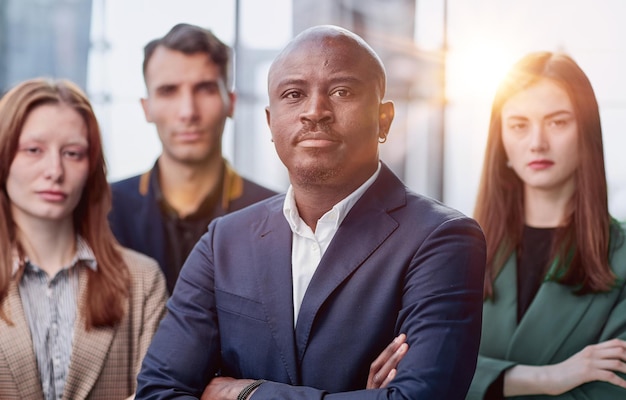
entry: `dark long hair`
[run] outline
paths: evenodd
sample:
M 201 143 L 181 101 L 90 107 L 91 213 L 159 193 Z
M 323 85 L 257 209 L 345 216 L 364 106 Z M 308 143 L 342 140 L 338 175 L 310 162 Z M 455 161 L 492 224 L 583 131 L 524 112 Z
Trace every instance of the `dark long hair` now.
M 523 183 L 513 170 L 506 166 L 507 159 L 502 140 L 502 124 L 501 113 L 504 103 L 513 96 L 531 86 L 541 79 L 548 79 L 557 84 L 567 92 L 573 106 L 578 128 L 578 144 L 579 164 L 575 173 L 576 189 L 568 205 L 568 213 L 563 227 L 558 228 L 551 252 L 550 260 L 557 263 L 557 274 L 552 278 L 564 284 L 575 286 L 578 294 L 609 290 L 615 282 L 615 277 L 608 263 L 610 219 L 604 161 L 602 135 L 598 104 L 590 82 L 585 74 L 572 58 L 565 54 L 548 52 L 536 52 L 527 55 L 515 64 L 498 88 L 493 103 L 485 156 L 474 216 L 484 230 L 487 242 L 487 262 L 485 278 L 485 297 L 493 296 L 493 282 L 505 262 L 520 245 L 524 223 L 524 198 Z

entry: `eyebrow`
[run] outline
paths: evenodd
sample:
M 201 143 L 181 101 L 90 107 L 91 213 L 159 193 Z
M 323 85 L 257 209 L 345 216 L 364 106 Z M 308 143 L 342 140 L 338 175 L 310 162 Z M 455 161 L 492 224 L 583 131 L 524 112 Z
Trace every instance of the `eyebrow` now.
M 193 86 L 194 87 L 210 85 L 211 86 L 215 86 L 219 87 L 219 79 L 205 79 L 194 83 Z M 181 86 L 184 82 L 165 82 L 156 86 L 155 86 L 154 90 L 156 91 L 161 90 L 167 88 L 173 88 Z
M 573 112 L 566 110 L 559 110 L 554 112 L 553 112 L 543 117 L 543 119 L 548 119 L 556 117 L 565 114 L 569 116 L 573 115 Z M 506 120 L 513 119 L 521 119 L 525 120 L 529 119 L 525 116 L 521 115 L 511 115 L 505 118 Z
M 299 85 L 305 84 L 306 81 L 302 79 L 298 79 L 292 78 L 293 79 L 289 79 L 279 80 L 276 85 L 278 87 L 284 86 Z
M 34 143 L 39 144 L 44 144 L 48 142 L 48 139 L 42 138 L 40 133 L 36 133 L 31 137 L 23 138 L 23 135 L 20 135 L 18 142 L 18 146 L 26 144 Z M 88 138 L 82 138 L 78 139 L 73 137 L 71 140 L 63 144 L 63 146 L 72 146 L 76 145 L 83 146 L 89 146 L 89 142 Z
M 544 119 L 547 119 L 562 115 L 562 114 L 573 115 L 573 112 L 568 110 L 559 110 L 545 116 Z
M 180 85 L 177 83 L 164 83 L 156 86 L 154 86 L 154 92 L 158 92 L 165 89 L 175 88 L 176 87 Z
M 351 76 L 337 76 L 339 77 L 334 77 L 329 80 L 329 83 L 332 85 L 344 83 L 355 84 L 363 84 L 364 80 Z M 307 85 L 307 79 L 293 78 L 286 78 L 288 79 L 280 80 L 276 85 L 276 87 L 279 87 L 295 85 Z
M 331 79 L 330 82 L 335 84 L 337 83 L 341 83 L 345 82 L 355 84 L 362 84 L 364 81 L 361 79 L 357 78 L 353 76 L 339 76 L 341 77 L 336 77 Z

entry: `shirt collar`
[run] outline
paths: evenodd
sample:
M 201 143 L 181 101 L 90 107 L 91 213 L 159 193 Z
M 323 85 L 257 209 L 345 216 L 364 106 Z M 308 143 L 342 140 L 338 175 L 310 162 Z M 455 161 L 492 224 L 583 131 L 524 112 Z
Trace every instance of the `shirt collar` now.
M 349 195 L 334 206 L 318 220 L 330 223 L 334 223 L 334 228 L 337 229 L 345 217 L 351 209 L 373 183 L 379 175 L 381 168 L 381 164 L 379 161 L 377 169 L 370 178 L 369 178 L 359 187 Z M 302 221 L 299 214 L 295 200 L 295 197 L 292 185 L 290 185 L 287 190 L 283 206 L 283 213 L 293 232 L 297 232 L 299 226 L 301 226 Z
M 222 172 L 220 176 L 220 180 L 214 190 L 207 195 L 195 212 L 184 218 L 189 219 L 198 220 L 208 217 L 212 218 L 215 213 L 226 212 L 229 210 L 231 202 L 243 195 L 244 181 L 242 177 L 236 172 L 227 160 L 222 158 Z M 155 198 L 165 215 L 174 220 L 179 219 L 178 214 L 167 202 L 163 195 L 159 179 L 159 165 L 157 160 L 153 166 L 152 170 L 142 176 L 142 181 L 148 182 L 153 191 Z M 141 185 L 140 191 L 147 192 L 147 186 Z M 221 211 L 217 211 L 218 207 L 221 207 Z
M 97 271 L 97 262 L 94 255 L 93 251 L 86 241 L 79 235 L 77 235 L 76 240 L 76 252 L 72 260 L 68 266 L 70 268 L 81 262 L 93 271 Z M 19 256 L 15 247 L 14 246 L 13 251 L 13 259 L 12 276 L 15 276 L 19 268 Z M 24 262 L 29 262 L 27 257 Z

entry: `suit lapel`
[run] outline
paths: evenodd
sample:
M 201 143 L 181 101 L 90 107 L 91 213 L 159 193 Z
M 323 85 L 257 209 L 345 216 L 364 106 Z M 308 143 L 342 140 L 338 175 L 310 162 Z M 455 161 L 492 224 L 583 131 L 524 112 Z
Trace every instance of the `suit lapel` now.
M 296 329 L 296 342 L 299 361 L 303 358 L 315 318 L 323 304 L 334 291 L 358 268 L 365 262 L 368 258 L 391 234 L 397 228 L 398 224 L 386 211 L 406 204 L 406 195 L 404 187 L 384 165 L 379 176 L 372 186 L 368 189 L 350 211 L 340 226 L 318 266 L 305 293 L 298 318 Z M 358 241 L 353 240 L 358 237 Z
M 573 295 L 571 287 L 558 284 L 551 280 L 542 284 L 535 298 L 523 318 L 511 341 L 510 355 L 524 362 L 528 359 L 534 360 L 538 364 L 546 364 L 554 362 L 554 357 L 570 336 L 576 335 L 576 330 L 585 325 L 582 321 L 588 313 L 594 312 L 591 308 L 593 304 L 594 310 L 611 309 L 619 293 L 619 289 L 614 289 L 610 292 L 599 294 L 588 294 L 581 296 Z M 611 229 L 611 246 L 620 246 L 612 250 L 609 263 L 619 280 L 623 280 L 626 276 L 626 264 L 615 260 L 623 260 L 626 253 L 626 246 L 621 244 L 620 237 L 613 229 L 622 229 L 616 226 Z M 541 346 L 536 345 L 541 342 Z M 606 305 L 602 306 L 603 301 Z
M 509 350 L 510 358 L 530 363 L 531 359 L 535 365 L 551 364 L 553 357 L 562 345 L 579 325 L 580 321 L 587 312 L 595 296 L 591 295 L 578 296 L 572 295 L 572 288 L 552 281 L 547 281 L 542 284 L 535 298 L 524 315 L 517 329 L 512 338 Z
M 85 316 L 82 311 L 86 304 L 88 296 L 87 289 L 87 269 L 81 269 L 79 281 L 79 292 L 78 313 L 74 328 L 74 334 L 71 359 L 63 397 L 66 398 L 86 398 L 98 379 L 108 356 L 108 352 L 115 334 L 115 328 L 93 328 L 87 332 L 85 328 Z
M 5 302 L 8 306 L 8 314 L 15 326 L 7 326 L 6 322 L 0 320 L 0 351 L 4 353 L 13 380 L 18 388 L 20 394 L 20 398 L 43 398 L 43 393 L 39 376 L 37 362 L 35 356 L 29 327 L 23 309 L 17 285 L 15 282 L 12 282 Z
M 262 260 L 262 262 L 255 263 L 258 279 L 258 288 L 259 298 L 263 305 L 270 328 L 276 344 L 280 350 L 284 364 L 291 381 L 292 385 L 300 384 L 295 352 L 293 316 L 293 302 L 291 264 L 291 253 L 292 233 L 282 213 L 283 196 L 269 204 L 270 211 L 267 219 L 258 229 L 258 240 L 252 241 L 255 245 L 256 260 Z M 272 288 L 269 292 L 266 288 Z
M 483 315 L 484 321 L 489 321 L 490 326 L 483 326 L 483 332 L 482 343 L 489 343 L 489 347 L 493 349 L 506 349 L 506 358 L 516 360 L 521 363 L 536 365 L 548 364 L 564 342 L 573 332 L 587 311 L 594 297 L 590 295 L 584 296 L 572 296 L 570 287 L 551 281 L 544 282 L 520 322 L 517 324 L 517 284 L 515 254 L 513 254 L 500 272 L 496 281 L 496 302 L 486 301 L 483 308 Z

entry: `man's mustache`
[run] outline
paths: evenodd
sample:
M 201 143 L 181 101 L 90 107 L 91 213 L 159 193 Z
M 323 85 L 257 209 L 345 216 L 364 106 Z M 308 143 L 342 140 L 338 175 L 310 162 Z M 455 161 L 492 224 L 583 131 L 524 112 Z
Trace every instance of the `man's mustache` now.
M 304 140 L 317 139 L 321 139 L 335 141 L 339 141 L 340 137 L 327 123 L 306 123 L 298 132 L 296 136 L 296 141 L 299 142 Z

